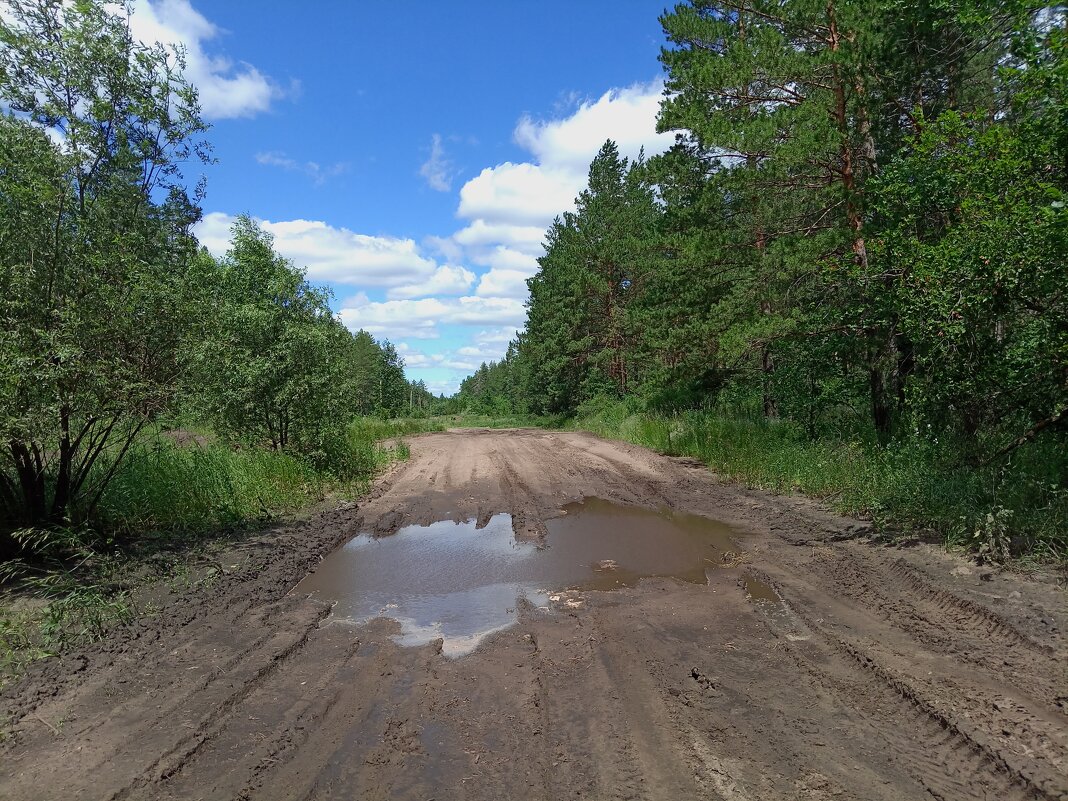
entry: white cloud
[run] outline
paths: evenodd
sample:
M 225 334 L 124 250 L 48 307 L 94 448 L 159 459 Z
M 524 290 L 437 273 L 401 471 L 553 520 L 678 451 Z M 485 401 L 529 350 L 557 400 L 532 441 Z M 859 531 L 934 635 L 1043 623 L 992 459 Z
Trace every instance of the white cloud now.
M 461 188 L 458 216 L 474 220 L 481 220 L 487 224 L 503 224 L 540 227 L 543 231 L 555 216 L 573 207 L 573 200 L 581 186 L 581 178 L 570 171 L 543 167 L 534 164 L 506 162 L 495 167 L 485 169 Z
M 274 248 L 298 267 L 306 268 L 310 280 L 373 287 L 392 287 L 416 284 L 431 279 L 439 269 L 436 261 L 422 256 L 413 240 L 360 234 L 319 221 L 299 220 L 276 222 L 260 220 L 261 227 L 274 236 Z M 222 256 L 229 248 L 229 230 L 236 218 L 225 213 L 214 212 L 206 215 L 194 230 L 198 240 L 215 255 Z
M 194 233 L 199 242 L 217 257 L 223 256 L 230 247 L 230 229 L 235 219 L 233 216 L 219 212 L 207 213 L 203 218 L 194 228 Z
M 536 257 L 512 249 L 502 245 L 498 245 L 490 251 L 484 252 L 472 259 L 478 263 L 493 268 L 521 271 L 530 276 L 537 272 L 539 265 Z
M 526 320 L 525 305 L 520 301 L 509 298 L 487 297 L 469 297 L 459 297 L 457 306 L 451 313 L 447 321 L 465 325 L 520 325 Z
M 447 312 L 446 303 L 434 298 L 413 300 L 393 300 L 382 302 L 369 302 L 345 307 L 340 310 L 339 317 L 348 328 L 354 331 L 362 329 L 378 337 L 398 338 L 431 339 L 439 337 L 437 326 Z
M 325 166 L 313 161 L 300 162 L 291 158 L 281 151 L 268 151 L 255 154 L 256 161 L 261 165 L 278 167 L 290 171 L 297 171 L 303 173 L 313 180 L 316 185 L 321 185 L 328 179 L 342 174 L 348 171 L 351 166 L 348 162 L 338 162 Z
M 446 159 L 441 135 L 435 132 L 432 136 L 430 155 L 426 162 L 421 165 L 420 173 L 426 180 L 429 187 L 440 192 L 448 192 L 451 188 L 454 171 L 451 162 Z
M 453 262 L 462 260 L 463 256 L 463 248 L 454 241 L 452 237 L 440 237 L 431 235 L 424 238 L 424 245 L 428 248 L 436 252 L 447 260 Z
M 437 353 L 427 353 L 421 350 L 413 349 L 408 343 L 398 342 L 395 346 L 404 359 L 406 368 L 421 369 L 429 369 L 438 368 L 469 373 L 477 369 L 483 363 L 502 359 L 506 351 L 506 346 L 492 345 L 466 346 Z
M 668 149 L 674 142 L 674 133 L 656 133 L 656 118 L 663 93 L 663 82 L 658 80 L 650 83 L 610 90 L 594 102 L 583 102 L 573 114 L 563 119 L 536 121 L 528 116 L 521 119 L 514 133 L 516 142 L 535 156 L 540 166 L 566 169 L 585 177 L 589 163 L 606 140 L 611 138 L 619 148 L 621 155 L 635 158 L 643 147 L 648 155 Z
M 454 349 L 433 354 L 406 346 L 402 353 L 411 369 L 470 371 L 483 361 L 499 360 L 525 320 L 526 279 L 536 273 L 547 227 L 556 216 L 573 207 L 574 198 L 586 184 L 588 163 L 606 139 L 616 140 L 623 155 L 633 157 L 643 145 L 650 156 L 673 143 L 673 136 L 656 134 L 654 125 L 663 84 L 656 82 L 607 92 L 595 100 L 579 103 L 568 115 L 539 122 L 524 116 L 514 130 L 515 141 L 530 152 L 530 162 L 506 162 L 483 170 L 460 189 L 457 213 L 464 225 L 450 237 L 425 237 L 425 253 L 410 239 L 368 236 L 314 221 L 262 222 L 263 227 L 274 235 L 277 250 L 308 270 L 313 279 L 386 290 L 385 295 L 360 293 L 341 304 L 340 318 L 353 330 L 362 329 L 395 342 L 435 340 Z M 226 251 L 231 216 L 210 214 L 198 228 L 197 235 L 215 254 Z M 431 140 L 430 158 L 420 171 L 431 185 L 446 186 L 452 178 L 440 135 Z M 287 169 L 302 169 L 302 163 L 283 152 L 260 153 L 261 162 Z M 457 336 L 457 326 L 478 333 Z
M 530 274 L 525 271 L 494 268 L 483 274 L 476 290 L 477 296 L 492 297 L 505 297 L 525 299 L 528 293 L 526 281 Z
M 394 343 L 397 352 L 402 356 L 406 368 L 421 368 L 434 366 L 436 359 L 432 356 L 421 351 L 412 349 L 408 343 L 402 342 Z
M 507 162 L 486 168 L 461 188 L 457 216 L 469 222 L 450 238 L 469 263 L 491 268 L 480 279 L 475 295 L 485 297 L 527 298 L 525 280 L 538 270 L 537 257 L 542 255 L 546 229 L 555 217 L 574 208 L 574 200 L 587 183 L 588 165 L 608 138 L 616 142 L 622 156 L 634 159 L 642 149 L 650 156 L 673 145 L 674 135 L 656 133 L 656 119 L 663 90 L 662 80 L 608 91 L 595 100 L 582 102 L 564 117 L 537 121 L 528 116 L 519 119 L 513 139 L 533 156 L 530 162 Z
M 514 132 L 515 142 L 532 154 L 534 161 L 519 163 L 507 162 L 484 170 L 461 188 L 458 216 L 472 220 L 469 229 L 480 223 L 486 226 L 519 225 L 541 228 L 541 235 L 554 217 L 572 208 L 574 198 L 585 185 L 590 162 L 607 139 L 614 139 L 622 155 L 634 159 L 643 147 L 648 155 L 663 151 L 674 143 L 673 133 L 658 134 L 654 128 L 664 85 L 659 80 L 608 91 L 595 101 L 583 103 L 566 118 L 538 121 L 523 116 Z
M 515 338 L 519 331 L 518 328 L 503 327 L 495 329 L 481 331 L 475 335 L 474 340 L 476 343 L 488 345 L 506 345 Z
M 428 298 L 409 300 L 389 300 L 381 302 L 348 303 L 338 312 L 342 320 L 351 330 L 363 329 L 377 336 L 411 339 L 435 339 L 440 336 L 438 325 L 520 326 L 525 318 L 525 309 L 522 302 L 512 298 L 496 297 L 465 296 L 457 298 Z
M 460 266 L 442 265 L 426 280 L 418 283 L 391 288 L 386 295 L 390 299 L 407 299 L 423 297 L 434 295 L 461 295 L 469 290 L 476 278 L 474 273 Z
M 224 55 L 208 53 L 204 44 L 219 36 L 221 30 L 191 6 L 190 0 L 134 0 L 131 26 L 134 36 L 146 43 L 160 42 L 172 48 L 183 46 L 186 54 L 186 78 L 198 89 L 202 111 L 208 119 L 248 117 L 267 110 L 273 101 L 288 93 L 251 64 L 243 62 L 236 64 Z
M 255 156 L 256 161 L 262 165 L 275 166 L 291 170 L 296 169 L 300 166 L 297 161 L 286 156 L 283 152 L 278 151 L 259 152 Z
M 454 234 L 452 239 L 461 246 L 471 247 L 504 244 L 517 250 L 533 255 L 540 254 L 543 249 L 542 244 L 545 237 L 545 228 L 541 226 L 524 226 L 487 223 L 484 219 L 476 219 L 469 225 Z

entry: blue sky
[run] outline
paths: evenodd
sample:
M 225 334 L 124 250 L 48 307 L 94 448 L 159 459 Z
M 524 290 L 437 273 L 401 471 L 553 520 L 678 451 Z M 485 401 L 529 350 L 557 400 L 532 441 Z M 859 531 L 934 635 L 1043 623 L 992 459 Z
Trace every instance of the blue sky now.
M 207 167 L 208 191 L 198 235 L 214 253 L 226 252 L 229 223 L 239 213 L 249 213 L 274 235 L 277 250 L 335 292 L 334 307 L 346 324 L 392 340 L 405 358 L 408 375 L 448 394 L 482 361 L 499 358 L 524 317 L 525 279 L 535 271 L 545 229 L 583 187 L 589 160 L 607 137 L 615 138 L 626 155 L 663 150 L 673 137 L 654 133 L 661 69 L 656 57 L 664 40 L 657 19 L 666 3 L 631 0 L 568 2 L 341 2 L 290 3 L 237 0 L 135 0 L 134 27 L 141 39 L 183 43 L 188 53 L 187 75 L 199 88 L 219 164 Z

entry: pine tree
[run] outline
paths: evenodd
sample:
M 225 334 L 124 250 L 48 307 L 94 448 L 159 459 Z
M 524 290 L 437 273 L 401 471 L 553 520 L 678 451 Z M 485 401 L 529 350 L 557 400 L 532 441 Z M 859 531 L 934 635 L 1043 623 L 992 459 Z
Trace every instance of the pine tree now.
M 635 374 L 637 349 L 633 317 L 651 269 L 657 210 L 651 191 L 644 179 L 641 158 L 635 165 L 620 157 L 616 145 L 609 140 L 590 164 L 588 187 L 576 198 L 576 210 L 557 219 L 547 234 L 546 255 L 539 260 L 541 270 L 529 281 L 531 296 L 528 305 L 529 358 L 532 380 L 545 388 L 545 412 L 570 411 L 585 399 L 605 394 L 623 397 L 640 379 Z

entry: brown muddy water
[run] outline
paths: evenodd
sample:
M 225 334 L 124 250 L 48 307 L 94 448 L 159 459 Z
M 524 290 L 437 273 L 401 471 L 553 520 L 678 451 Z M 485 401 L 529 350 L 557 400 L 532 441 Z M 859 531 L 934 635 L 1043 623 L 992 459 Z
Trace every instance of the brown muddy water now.
M 316 570 L 301 581 L 293 591 L 335 603 L 330 622 L 361 624 L 380 617 L 395 619 L 401 630 L 395 641 L 403 645 L 421 645 L 441 637 L 443 654 L 456 657 L 472 651 L 484 637 L 515 623 L 517 606 L 524 601 L 544 609 L 581 607 L 581 591 L 611 590 L 636 584 L 643 577 L 672 577 L 695 584 L 707 582 L 706 571 L 729 564 L 740 532 L 719 522 L 698 516 L 619 505 L 596 497 L 563 507 L 563 515 L 546 521 L 548 533 L 543 547 L 514 538 L 510 514 L 495 514 L 482 529 L 472 520 L 461 522 L 446 521 L 401 527 L 394 535 L 378 538 L 362 533 L 326 558 Z
M 759 604 L 772 605 L 779 606 L 782 602 L 778 594 L 771 585 L 752 576 L 747 576 L 744 580 L 744 591 L 748 599 L 753 602 Z
M 386 537 L 359 534 L 329 556 L 293 590 L 335 603 L 329 623 L 363 624 L 377 617 L 392 617 L 401 627 L 394 640 L 403 645 L 420 645 L 442 638 L 442 654 L 454 657 L 468 654 L 489 634 L 516 623 L 516 608 L 523 599 L 542 609 L 579 607 L 582 603 L 580 592 L 615 590 L 651 576 L 670 577 L 703 584 L 707 570 L 722 566 L 737 546 L 737 531 L 707 518 L 619 504 L 594 498 L 564 506 L 562 515 L 545 522 L 548 532 L 544 547 L 514 538 L 511 515 L 493 515 L 482 530 L 472 521 L 443 520 L 427 525 L 409 525 Z

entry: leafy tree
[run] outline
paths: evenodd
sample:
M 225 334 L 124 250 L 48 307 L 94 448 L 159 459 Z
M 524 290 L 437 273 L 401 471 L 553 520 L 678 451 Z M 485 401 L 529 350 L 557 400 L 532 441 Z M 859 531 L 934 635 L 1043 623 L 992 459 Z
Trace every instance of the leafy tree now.
M 368 416 L 375 413 L 380 404 L 381 392 L 380 374 L 382 365 L 382 350 L 372 336 L 361 329 L 353 335 L 350 358 L 351 372 L 349 379 L 353 385 L 354 405 L 354 412 L 359 415 Z
M 58 3 L 45 0 L 11 0 L 0 17 L 0 97 L 10 110 L 0 124 L 0 228 L 0 312 L 4 319 L 0 424 L 5 444 L 0 482 L 0 502 L 9 526 L 55 523 L 90 511 L 141 428 L 172 403 L 179 373 L 177 350 L 191 301 L 184 276 L 196 246 L 188 231 L 200 212 L 182 185 L 181 163 L 208 158 L 195 90 L 182 78 L 180 58 L 160 45 L 141 45 L 130 34 L 128 14 L 99 2 Z
M 923 420 L 955 428 L 970 438 L 996 424 L 1014 423 L 1027 437 L 1064 417 L 1068 408 L 1068 270 L 1063 257 L 1068 250 L 1068 212 L 1063 158 L 1055 158 L 1057 131 L 1026 130 L 1022 134 L 1000 125 L 990 126 L 947 111 L 937 122 L 924 125 L 912 151 L 892 162 L 876 186 L 876 202 L 884 232 L 878 247 L 880 262 L 893 266 L 893 303 L 916 356 L 910 401 Z
M 411 402 L 410 389 L 404 373 L 404 362 L 394 346 L 387 339 L 378 343 L 379 353 L 376 376 L 378 381 L 375 413 L 385 418 L 400 416 L 408 410 Z
M 204 330 L 189 343 L 191 392 L 198 406 L 219 433 L 238 441 L 269 444 L 274 449 L 292 449 L 309 453 L 319 450 L 353 412 L 356 383 L 350 379 L 357 346 L 352 336 L 330 312 L 327 292 L 308 283 L 303 273 L 274 251 L 272 237 L 246 215 L 234 222 L 230 252 L 205 277 L 213 292 L 210 315 L 204 322 Z

